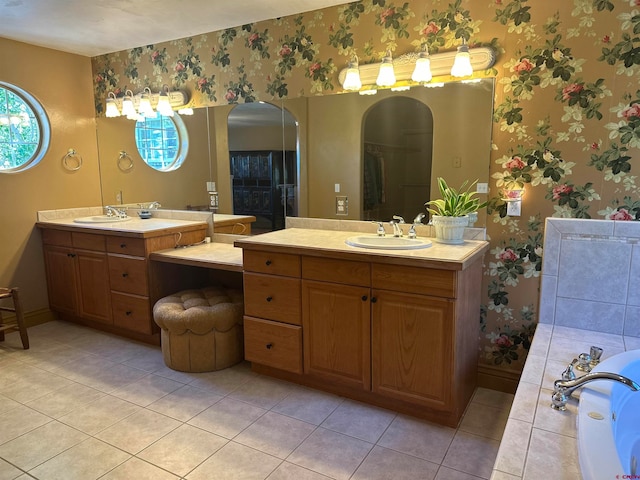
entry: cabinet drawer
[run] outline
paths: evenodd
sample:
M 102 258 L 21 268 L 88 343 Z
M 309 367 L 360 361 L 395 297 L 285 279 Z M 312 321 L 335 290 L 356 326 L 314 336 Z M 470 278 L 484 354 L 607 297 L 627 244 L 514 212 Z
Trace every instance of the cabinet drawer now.
M 45 244 L 70 247 L 73 246 L 71 236 L 71 232 L 67 231 L 47 229 L 42 229 L 42 235 L 43 243 Z
M 72 232 L 72 240 L 73 246 L 77 248 L 95 251 L 99 251 L 103 252 L 106 250 L 105 243 L 105 237 L 102 235 L 91 234 L 76 232 Z
M 148 298 L 144 297 L 140 297 L 112 292 L 111 295 L 113 318 L 114 325 L 129 330 L 147 334 L 151 334 L 153 325 L 151 319 L 150 307 Z
M 294 277 L 300 277 L 300 256 L 296 255 L 246 250 L 243 250 L 243 267 L 245 271 L 264 273 Z
M 301 300 L 300 279 L 250 273 L 244 273 L 244 295 L 245 311 L 247 315 L 299 325 L 301 324 Z
M 302 256 L 302 277 L 306 279 L 351 285 L 362 286 L 370 286 L 371 280 L 371 271 L 370 264 L 366 262 L 362 262 L 324 258 Z
M 456 298 L 456 271 L 425 268 L 390 265 L 373 263 L 371 275 L 373 288 L 435 296 L 449 298 Z
M 109 274 L 111 290 L 145 296 L 149 295 L 148 294 L 147 260 L 115 255 L 109 255 Z
M 114 253 L 145 257 L 145 239 L 125 237 L 109 236 L 107 239 L 107 252 Z
M 249 361 L 300 374 L 302 373 L 302 327 L 244 316 L 244 334 L 245 358 Z

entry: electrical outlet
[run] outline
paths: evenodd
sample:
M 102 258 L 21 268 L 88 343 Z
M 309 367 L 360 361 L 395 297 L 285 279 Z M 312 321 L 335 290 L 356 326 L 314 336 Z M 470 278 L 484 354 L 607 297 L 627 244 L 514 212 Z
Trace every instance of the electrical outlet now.
M 115 195 L 116 202 L 119 204 L 122 204 L 122 191 L 117 191 Z
M 454 156 L 452 162 L 452 167 L 455 168 L 461 168 L 461 166 L 462 160 L 460 156 Z
M 520 216 L 521 214 L 521 201 L 510 201 L 512 202 L 507 202 L 507 215 L 510 216 Z
M 347 196 L 336 196 L 336 215 L 348 215 L 348 200 Z
M 488 192 L 488 183 L 477 183 L 476 186 L 476 192 L 480 194 L 487 194 Z

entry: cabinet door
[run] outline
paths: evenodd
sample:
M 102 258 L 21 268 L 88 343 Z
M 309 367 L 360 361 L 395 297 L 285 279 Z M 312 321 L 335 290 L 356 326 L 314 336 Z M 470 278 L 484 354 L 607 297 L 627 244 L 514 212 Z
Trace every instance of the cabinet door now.
M 450 410 L 453 363 L 453 305 L 451 300 L 419 295 L 373 290 L 375 302 L 372 307 L 372 390 L 383 395 L 442 410 Z
M 76 258 L 78 285 L 78 295 L 79 301 L 78 308 L 78 312 L 80 316 L 103 323 L 112 324 L 110 294 L 109 271 L 107 257 L 106 253 L 76 250 Z
M 77 287 L 75 265 L 75 258 L 72 249 L 63 247 L 45 245 L 44 249 L 48 294 L 50 308 L 55 311 L 75 315 L 77 312 L 77 298 L 76 293 Z
M 369 392 L 371 386 L 370 349 L 370 309 L 369 288 L 342 285 L 325 282 L 302 280 L 303 304 L 303 343 L 304 373 Z

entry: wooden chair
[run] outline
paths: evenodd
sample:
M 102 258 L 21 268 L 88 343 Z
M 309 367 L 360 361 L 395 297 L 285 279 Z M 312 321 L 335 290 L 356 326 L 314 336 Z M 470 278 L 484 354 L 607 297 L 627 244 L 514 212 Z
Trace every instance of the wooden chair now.
M 19 293 L 18 288 L 8 288 L 0 287 L 0 300 L 11 298 L 13 302 L 13 307 L 0 306 L 0 341 L 4 341 L 5 337 L 5 332 L 19 331 L 22 343 L 24 349 L 29 349 L 29 342 L 26 325 L 25 325 L 22 307 L 19 298 Z M 6 311 L 15 313 L 15 318 L 8 320 L 3 320 L 2 311 Z

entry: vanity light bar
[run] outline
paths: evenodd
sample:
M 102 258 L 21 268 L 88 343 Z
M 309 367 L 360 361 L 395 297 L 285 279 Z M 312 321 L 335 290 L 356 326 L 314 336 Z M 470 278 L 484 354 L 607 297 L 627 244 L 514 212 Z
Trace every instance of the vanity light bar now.
M 393 65 L 396 79 L 396 83 L 410 81 L 414 70 L 416 62 L 420 57 L 420 52 L 410 52 L 393 59 Z M 451 70 L 457 51 L 433 53 L 429 55 L 431 70 L 433 77 L 451 74 Z M 494 65 L 496 58 L 496 53 L 494 49 L 490 47 L 479 47 L 475 48 L 469 48 L 470 59 L 473 70 L 485 70 Z M 371 85 L 375 85 L 380 68 L 381 62 L 365 64 L 359 64 L 360 79 L 363 86 Z M 344 82 L 348 67 L 341 70 L 338 77 L 340 84 L 344 86 Z
M 117 97 L 110 91 L 107 97 L 107 109 L 106 116 L 111 117 L 115 117 L 120 116 L 121 111 L 123 116 L 127 113 L 122 111 L 124 97 Z M 181 90 L 173 91 L 165 91 L 172 109 L 178 109 L 187 105 L 189 100 L 187 92 Z M 160 98 L 160 92 L 152 94 L 148 88 L 143 91 L 132 96 L 133 104 L 136 112 L 139 112 L 140 104 L 144 93 L 148 95 L 152 108 L 156 109 Z

